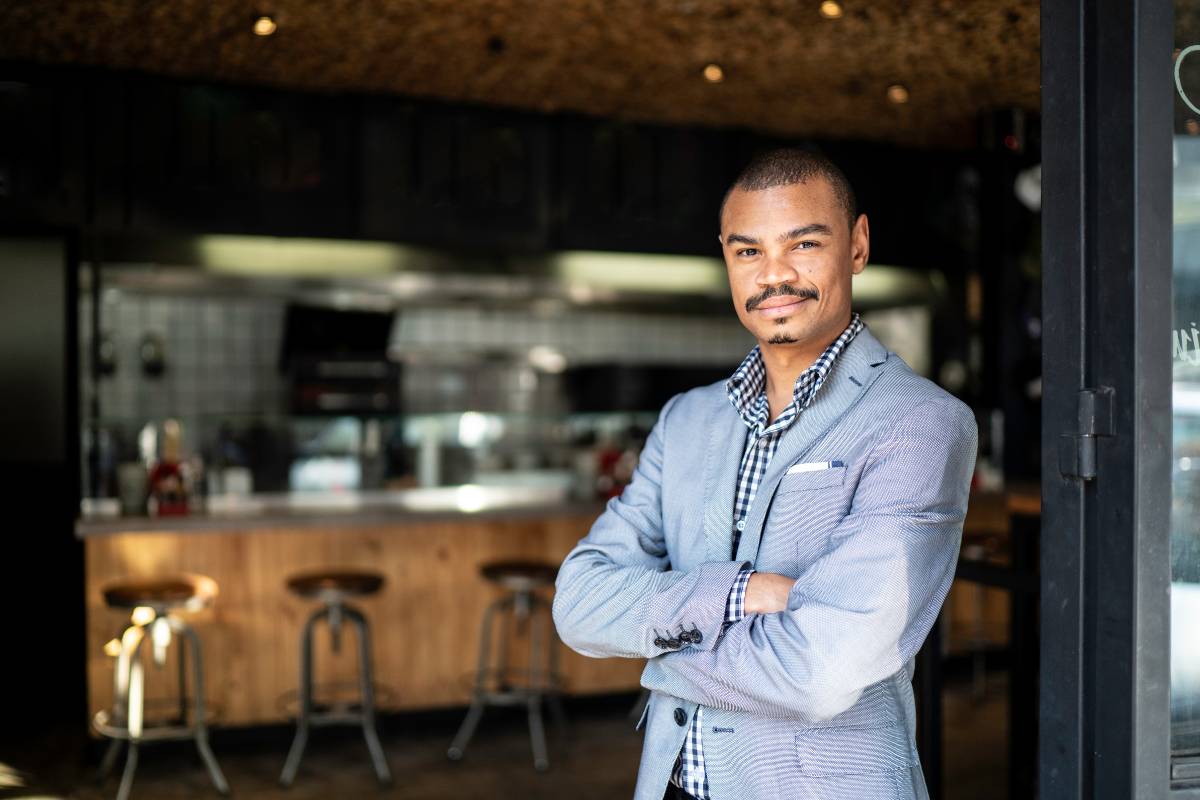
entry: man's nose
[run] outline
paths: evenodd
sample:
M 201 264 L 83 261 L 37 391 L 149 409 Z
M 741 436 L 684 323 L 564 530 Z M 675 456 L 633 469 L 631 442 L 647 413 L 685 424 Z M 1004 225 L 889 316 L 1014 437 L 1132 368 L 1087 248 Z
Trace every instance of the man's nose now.
M 777 257 L 766 260 L 757 276 L 757 283 L 762 287 L 795 282 L 799 277 L 799 273 L 786 259 Z

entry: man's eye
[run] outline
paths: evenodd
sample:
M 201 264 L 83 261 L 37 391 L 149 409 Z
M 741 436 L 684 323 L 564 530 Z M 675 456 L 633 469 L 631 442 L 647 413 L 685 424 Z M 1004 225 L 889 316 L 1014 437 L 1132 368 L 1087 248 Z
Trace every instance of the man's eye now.
M 751 257 L 758 254 L 758 250 L 755 248 L 744 248 L 737 251 L 737 255 L 740 257 Z
M 813 241 L 802 241 L 797 244 L 795 249 L 812 249 L 818 247 L 820 243 Z

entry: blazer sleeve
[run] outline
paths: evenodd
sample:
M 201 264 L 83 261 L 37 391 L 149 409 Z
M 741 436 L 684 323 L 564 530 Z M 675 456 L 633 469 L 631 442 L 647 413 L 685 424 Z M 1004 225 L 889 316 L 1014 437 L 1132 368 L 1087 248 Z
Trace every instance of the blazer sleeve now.
M 712 650 L 724 625 L 728 597 L 744 562 L 710 562 L 688 571 L 670 570 L 662 516 L 662 482 L 669 415 L 681 396 L 676 396 L 666 404 L 644 447 L 632 479 L 620 497 L 612 499 L 589 532 L 567 556 L 558 573 L 552 614 L 560 637 L 569 647 L 589 657 L 650 657 L 675 650 L 662 642 L 675 636 L 678 650 Z M 679 630 L 693 631 L 690 643 L 678 640 Z
M 916 653 L 935 621 L 953 580 L 977 447 L 977 426 L 968 407 L 948 396 L 919 405 L 885 435 L 868 456 L 850 510 L 831 535 L 830 549 L 796 580 L 783 613 L 749 615 L 727 629 L 718 647 L 710 652 L 679 652 L 652 659 L 643 676 L 644 686 L 711 707 L 800 720 L 808 724 L 825 721 L 851 708 L 866 688 L 898 672 Z

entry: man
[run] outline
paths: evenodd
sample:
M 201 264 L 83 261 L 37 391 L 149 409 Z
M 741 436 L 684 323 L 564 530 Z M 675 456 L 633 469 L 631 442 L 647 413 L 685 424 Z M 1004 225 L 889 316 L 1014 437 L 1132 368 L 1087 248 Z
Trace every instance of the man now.
M 586 656 L 648 658 L 641 682 L 652 691 L 636 792 L 638 800 L 764 798 L 926 798 L 916 747 L 911 661 L 934 622 L 952 581 L 976 451 L 977 427 L 968 407 L 917 374 L 876 340 L 851 310 L 851 277 L 866 268 L 869 252 L 869 226 L 842 171 L 823 157 L 791 149 L 771 152 L 750 164 L 725 196 L 719 230 L 735 311 L 759 343 L 729 380 L 678 395 L 665 405 L 641 455 L 634 479 L 566 558 L 559 574 L 553 614 L 562 640 Z

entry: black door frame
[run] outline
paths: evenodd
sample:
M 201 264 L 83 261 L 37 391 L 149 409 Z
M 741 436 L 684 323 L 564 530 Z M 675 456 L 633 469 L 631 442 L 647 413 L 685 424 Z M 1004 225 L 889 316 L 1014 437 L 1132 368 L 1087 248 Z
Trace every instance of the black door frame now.
M 1172 55 L 1174 14 L 1171 0 L 1042 0 L 1043 156 L 1043 250 L 1042 613 L 1039 781 L 1041 797 L 1055 800 L 1200 798 L 1200 790 L 1171 791 L 1169 739 L 1169 517 L 1171 497 L 1171 378 L 1170 357 L 1172 197 Z

